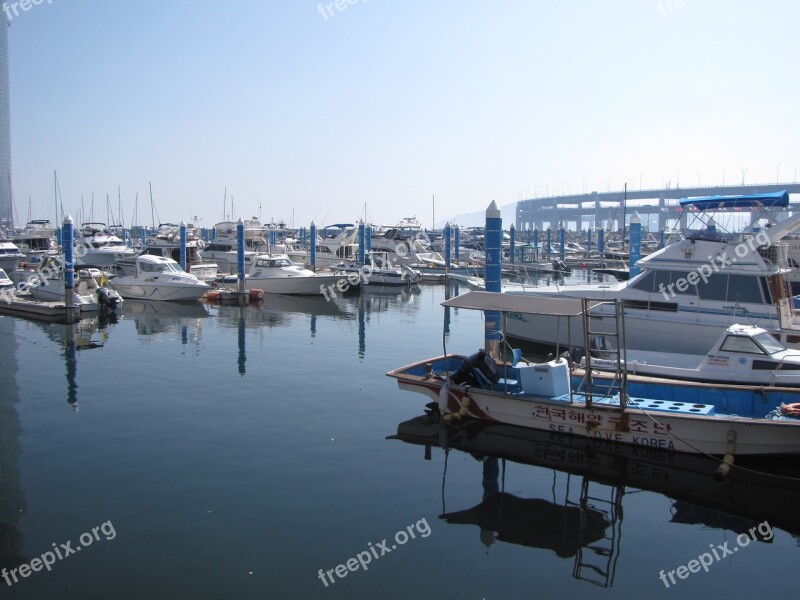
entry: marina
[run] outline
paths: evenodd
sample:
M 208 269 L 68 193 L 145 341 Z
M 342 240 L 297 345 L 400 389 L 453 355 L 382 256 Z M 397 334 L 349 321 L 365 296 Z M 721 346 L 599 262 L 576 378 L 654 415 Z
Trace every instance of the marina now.
M 791 597 L 800 536 L 800 204 L 795 31 L 800 6 L 787 0 L 723 10 L 717 1 L 597 2 L 402 3 L 352 0 L 318 4 L 240 1 L 224 12 L 205 2 L 24 2 L 1 2 L 0 48 L 0 597 L 11 599 L 489 599 Z

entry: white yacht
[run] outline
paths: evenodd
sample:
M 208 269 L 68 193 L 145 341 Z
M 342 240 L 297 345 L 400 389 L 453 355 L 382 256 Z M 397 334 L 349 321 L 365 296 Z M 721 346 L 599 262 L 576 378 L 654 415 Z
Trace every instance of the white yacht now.
M 19 263 L 25 260 L 25 256 L 15 244 L 6 239 L 0 238 L 0 268 L 9 271 L 11 271 L 16 268 Z
M 767 229 L 723 235 L 713 228 L 687 234 L 687 238 L 655 252 L 637 262 L 640 273 L 628 281 L 613 284 L 554 286 L 508 292 L 524 294 L 534 300 L 538 297 L 561 297 L 624 300 L 627 348 L 641 350 L 661 350 L 690 354 L 706 354 L 719 338 L 724 329 L 736 323 L 755 325 L 770 331 L 781 343 L 791 348 L 800 347 L 800 320 L 795 317 L 788 286 L 784 276 L 788 272 L 787 247 L 781 240 L 800 225 L 800 213 Z M 534 314 L 508 314 L 506 332 L 510 337 L 550 345 L 557 343 L 584 347 L 580 322 L 562 317 Z M 601 322 L 595 325 L 598 333 L 608 333 Z M 751 202 L 762 202 L 756 197 L 740 197 Z M 680 201 L 687 206 L 702 199 Z
M 25 255 L 27 260 L 32 260 L 42 259 L 47 256 L 53 256 L 59 253 L 55 232 L 49 220 L 34 220 L 27 223 L 24 229 L 13 236 L 12 241 L 20 250 Z
M 167 257 L 144 254 L 137 257 L 135 265 L 137 272 L 133 275 L 122 275 L 112 278 L 108 283 L 125 298 L 162 301 L 196 301 L 209 290 L 210 286 L 198 280 L 198 278 L 182 270 L 177 262 Z
M 14 285 L 14 283 L 3 269 L 0 269 L 0 290 L 6 290 L 12 288 Z
M 219 268 L 216 263 L 205 261 L 199 252 L 206 246 L 200 238 L 197 227 L 191 223 L 186 230 L 186 263 L 188 272 L 202 281 L 211 281 L 217 276 Z M 180 263 L 180 226 L 169 223 L 159 224 L 155 235 L 147 238 L 145 247 L 142 253 L 157 256 L 169 258 L 176 262 Z M 136 271 L 136 256 L 117 261 L 117 266 L 122 275 L 134 275 Z
M 329 298 L 345 291 L 358 289 L 362 280 L 360 274 L 317 274 L 291 261 L 288 255 L 254 255 L 245 279 L 245 286 L 247 290 L 258 289 L 270 294 L 309 295 L 322 295 Z M 218 283 L 230 285 L 237 285 L 238 279 L 236 275 L 230 275 L 216 279 Z
M 137 253 L 133 248 L 127 247 L 121 239 L 113 234 L 104 223 L 92 222 L 90 223 L 83 223 L 76 233 L 74 241 L 76 265 L 102 268 L 112 266 L 119 258 L 132 257 Z

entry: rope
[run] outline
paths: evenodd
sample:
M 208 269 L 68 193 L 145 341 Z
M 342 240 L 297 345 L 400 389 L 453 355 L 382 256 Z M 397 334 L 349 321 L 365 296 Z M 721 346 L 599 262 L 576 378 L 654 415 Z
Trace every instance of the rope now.
M 699 449 L 673 432 L 666 428 L 647 411 L 639 406 L 635 406 L 639 411 L 660 427 L 668 432 L 668 434 L 689 447 L 699 454 L 711 459 L 716 462 L 720 462 L 719 458 L 714 456 Z M 734 462 L 730 466 L 735 469 L 750 473 L 772 478 L 790 481 L 800 481 L 800 477 L 794 477 L 778 475 L 742 466 Z

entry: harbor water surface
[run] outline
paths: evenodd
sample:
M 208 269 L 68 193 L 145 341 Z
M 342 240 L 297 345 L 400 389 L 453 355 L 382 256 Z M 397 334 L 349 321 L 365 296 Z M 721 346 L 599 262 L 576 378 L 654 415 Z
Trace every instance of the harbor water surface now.
M 85 321 L 69 328 L 0 316 L 0 550 L 3 566 L 17 577 L 0 580 L 3 598 L 498 598 L 749 598 L 754 593 L 787 597 L 794 585 L 790 576 L 798 560 L 798 488 L 785 483 L 713 482 L 714 462 L 705 459 L 689 462 L 664 452 L 590 448 L 562 436 L 468 427 L 449 433 L 421 418 L 426 398 L 399 390 L 386 371 L 444 351 L 468 354 L 483 346 L 482 314 L 453 310 L 446 316 L 440 302 L 465 288 L 426 285 L 410 289 L 372 289 L 331 302 L 275 296 L 247 308 L 126 301 L 123 316 L 113 322 Z M 52 564 L 20 576 L 19 567 L 58 549 L 60 556 Z M 713 562 L 695 573 L 691 561 L 713 552 Z

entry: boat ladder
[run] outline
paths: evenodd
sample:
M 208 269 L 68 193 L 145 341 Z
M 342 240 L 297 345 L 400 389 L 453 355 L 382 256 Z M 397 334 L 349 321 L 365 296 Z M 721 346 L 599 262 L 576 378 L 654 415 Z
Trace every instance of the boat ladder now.
M 627 380 L 624 317 L 624 303 L 618 300 L 600 301 L 582 298 L 582 309 L 585 361 L 585 372 L 577 391 L 584 396 L 586 404 L 590 406 L 595 396 L 607 398 L 619 395 L 619 407 L 624 410 L 627 399 Z M 595 378 L 592 369 L 592 358 L 593 340 L 604 340 L 606 348 L 602 350 L 605 358 L 612 361 L 616 366 L 611 378 Z M 606 323 L 610 323 L 610 327 L 606 326 L 602 332 L 593 330 L 593 324 L 601 319 Z M 602 305 L 608 305 L 613 310 L 600 314 L 592 311 Z M 607 347 L 610 340 L 611 348 Z

